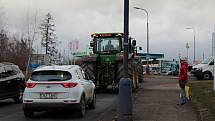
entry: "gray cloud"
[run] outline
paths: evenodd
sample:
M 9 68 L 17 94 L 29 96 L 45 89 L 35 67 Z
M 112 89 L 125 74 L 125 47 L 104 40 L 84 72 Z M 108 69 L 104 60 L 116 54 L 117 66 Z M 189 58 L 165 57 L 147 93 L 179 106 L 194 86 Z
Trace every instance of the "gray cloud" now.
M 190 43 L 191 47 L 189 51 L 190 57 L 193 58 L 193 45 L 192 32 L 189 30 L 185 30 L 186 27 L 193 27 L 196 31 L 196 51 L 198 59 L 202 59 L 203 51 L 207 57 L 211 54 L 211 34 L 214 30 L 215 18 L 214 12 L 215 0 L 130 0 L 130 34 L 137 39 L 139 45 L 141 45 L 146 49 L 146 17 L 144 12 L 133 9 L 134 6 L 145 8 L 149 11 L 150 31 L 150 51 L 157 53 L 165 53 L 167 59 L 177 58 L 179 53 L 185 56 L 186 54 L 186 50 L 185 46 L 186 42 Z M 48 12 L 52 13 L 56 21 L 56 26 L 58 37 L 62 42 L 65 47 L 68 40 L 79 39 L 83 50 L 85 46 L 90 40 L 90 34 L 94 32 L 123 32 L 123 0 L 2 0 L 2 1 L 6 15 L 6 20 L 9 30 L 16 32 L 19 31 L 25 32 L 26 30 L 27 15 L 29 10 L 31 21 L 36 12 L 39 20 Z

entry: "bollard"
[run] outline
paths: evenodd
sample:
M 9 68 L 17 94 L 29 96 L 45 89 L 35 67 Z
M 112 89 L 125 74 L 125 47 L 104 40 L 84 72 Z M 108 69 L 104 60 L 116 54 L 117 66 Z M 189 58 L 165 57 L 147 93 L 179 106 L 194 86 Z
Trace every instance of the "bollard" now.
M 133 109 L 132 102 L 132 80 L 131 82 L 130 78 L 121 78 L 120 82 L 119 83 L 119 89 L 118 104 L 118 120 L 116 121 L 132 121 L 132 107 Z

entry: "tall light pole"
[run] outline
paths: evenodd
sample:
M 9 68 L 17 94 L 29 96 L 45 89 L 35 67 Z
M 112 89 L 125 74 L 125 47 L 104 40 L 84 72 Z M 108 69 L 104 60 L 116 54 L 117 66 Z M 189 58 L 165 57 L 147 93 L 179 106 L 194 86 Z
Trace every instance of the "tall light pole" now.
M 193 57 L 193 61 L 194 65 L 196 61 L 195 58 L 195 38 L 196 40 L 195 33 L 195 29 L 191 28 L 185 28 L 187 29 L 191 29 L 193 31 L 193 35 L 194 47 L 194 51 L 193 55 L 194 53 Z
M 188 59 L 189 55 L 188 57 L 189 54 L 188 51 L 190 47 L 188 42 L 186 43 L 187 55 L 187 60 L 190 60 Z
M 142 8 L 137 7 L 133 7 L 138 10 L 142 10 L 146 13 L 147 17 L 147 24 L 146 22 L 147 26 L 147 54 L 149 54 L 149 15 L 147 10 Z
M 133 121 L 132 118 L 132 107 L 133 109 L 132 102 L 132 82 L 129 77 L 128 72 L 128 56 L 129 42 L 128 44 L 129 36 L 129 0 L 124 0 L 124 51 L 123 49 L 124 54 L 123 58 L 124 74 L 123 78 L 120 79 L 119 86 L 118 106 L 118 121 Z

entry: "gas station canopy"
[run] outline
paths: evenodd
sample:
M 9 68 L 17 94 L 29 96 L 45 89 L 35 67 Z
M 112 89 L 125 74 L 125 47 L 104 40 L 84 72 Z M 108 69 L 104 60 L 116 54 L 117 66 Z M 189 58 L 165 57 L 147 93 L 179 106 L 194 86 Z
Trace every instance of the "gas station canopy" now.
M 164 58 L 164 54 L 160 54 L 148 53 L 150 54 L 144 53 L 137 53 L 137 56 L 141 57 L 142 60 L 152 59 L 156 59 L 154 60 L 159 59 L 163 59 Z

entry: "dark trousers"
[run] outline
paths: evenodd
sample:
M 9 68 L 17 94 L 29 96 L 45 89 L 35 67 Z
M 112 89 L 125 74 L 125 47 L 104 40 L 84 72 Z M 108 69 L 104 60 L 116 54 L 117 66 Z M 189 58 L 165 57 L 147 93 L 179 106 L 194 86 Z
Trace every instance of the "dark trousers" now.
M 179 85 L 181 89 L 184 89 L 185 88 L 186 82 L 184 81 L 179 81 Z
M 183 105 L 184 104 L 187 102 L 186 94 L 185 89 L 186 82 L 184 81 L 179 81 L 179 85 L 181 89 L 180 103 L 181 104 Z

